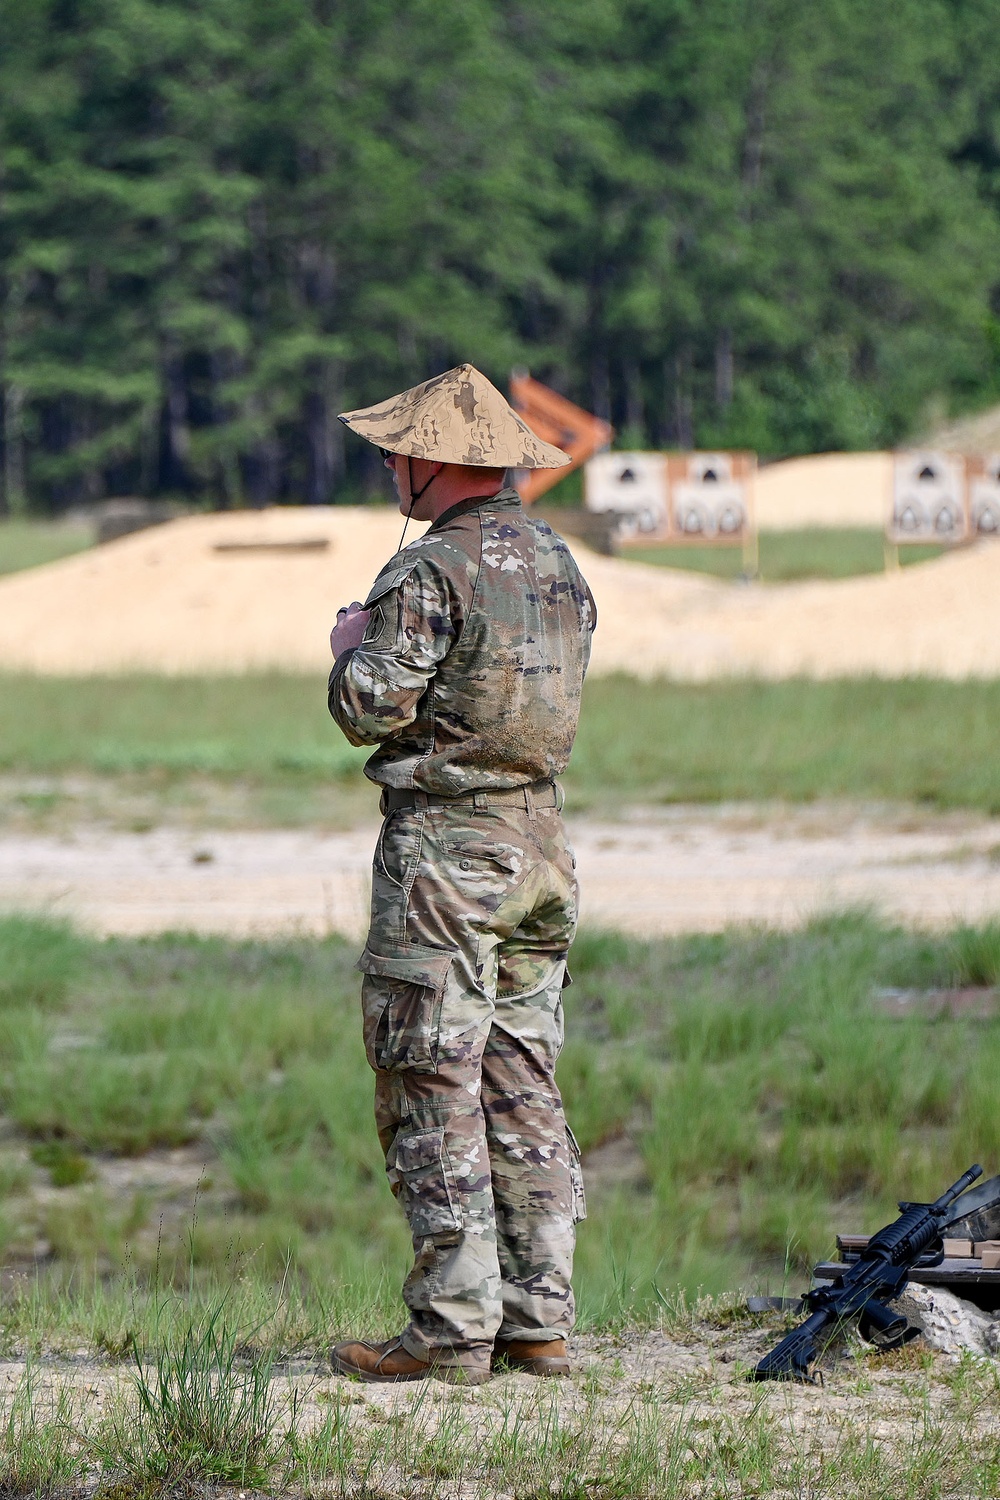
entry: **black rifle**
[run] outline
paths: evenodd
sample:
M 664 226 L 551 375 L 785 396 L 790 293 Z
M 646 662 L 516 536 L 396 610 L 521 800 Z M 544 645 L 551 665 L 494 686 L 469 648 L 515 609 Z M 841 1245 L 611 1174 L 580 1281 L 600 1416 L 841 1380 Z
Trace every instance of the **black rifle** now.
M 825 1332 L 833 1333 L 851 1317 L 858 1316 L 860 1334 L 883 1350 L 899 1347 L 921 1331 L 908 1325 L 907 1319 L 884 1305 L 902 1292 L 914 1267 L 934 1265 L 943 1260 L 942 1231 L 968 1214 L 1000 1200 L 1000 1178 L 991 1179 L 955 1205 L 967 1188 L 982 1174 L 982 1168 L 975 1164 L 933 1204 L 900 1203 L 901 1217 L 872 1236 L 859 1258 L 831 1283 L 809 1290 L 801 1300 L 811 1313 L 799 1327 L 791 1332 L 750 1372 L 749 1380 L 788 1379 L 811 1381 L 810 1369 L 818 1353 L 817 1342 Z

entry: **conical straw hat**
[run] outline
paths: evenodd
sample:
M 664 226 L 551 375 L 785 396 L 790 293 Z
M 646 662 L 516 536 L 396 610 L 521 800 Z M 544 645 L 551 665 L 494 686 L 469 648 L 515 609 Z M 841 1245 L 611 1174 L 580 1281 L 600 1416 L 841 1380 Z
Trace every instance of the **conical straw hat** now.
M 369 408 L 340 414 L 340 420 L 361 437 L 391 452 L 422 459 L 481 467 L 536 469 L 562 467 L 572 462 L 566 453 L 538 438 L 487 378 L 467 362 Z

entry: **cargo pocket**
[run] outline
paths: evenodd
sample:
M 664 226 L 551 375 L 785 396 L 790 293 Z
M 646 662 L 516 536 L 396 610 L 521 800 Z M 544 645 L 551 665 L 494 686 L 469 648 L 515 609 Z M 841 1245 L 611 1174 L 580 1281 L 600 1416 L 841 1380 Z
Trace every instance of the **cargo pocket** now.
M 362 987 L 365 1047 L 370 1065 L 376 1070 L 433 1073 L 437 1071 L 441 1011 L 445 985 L 453 956 L 445 951 L 410 944 L 404 953 L 379 954 L 366 947 L 356 966 L 365 976 Z
M 586 1203 L 580 1146 L 568 1124 L 566 1130 L 569 1152 L 573 1223 L 578 1223 L 586 1219 L 587 1215 Z
M 412 1234 L 416 1238 L 457 1233 L 463 1226 L 442 1127 L 410 1133 L 400 1133 L 396 1137 L 389 1160 L 389 1177 L 394 1186 L 398 1186 Z

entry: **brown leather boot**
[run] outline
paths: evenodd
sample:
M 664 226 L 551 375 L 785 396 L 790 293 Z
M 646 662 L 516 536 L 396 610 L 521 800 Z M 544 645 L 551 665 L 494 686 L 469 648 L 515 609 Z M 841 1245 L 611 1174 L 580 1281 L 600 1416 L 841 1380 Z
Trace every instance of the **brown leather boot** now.
M 388 1383 L 419 1380 L 432 1377 L 453 1384 L 480 1384 L 490 1379 L 490 1371 L 454 1364 L 419 1361 L 405 1349 L 397 1336 L 378 1345 L 360 1341 L 339 1343 L 332 1349 L 330 1357 L 334 1373 L 352 1377 L 365 1382 Z
M 495 1343 L 492 1365 L 494 1370 L 528 1373 L 544 1377 L 567 1376 L 571 1373 L 565 1340 L 557 1339 L 552 1341 L 499 1340 Z

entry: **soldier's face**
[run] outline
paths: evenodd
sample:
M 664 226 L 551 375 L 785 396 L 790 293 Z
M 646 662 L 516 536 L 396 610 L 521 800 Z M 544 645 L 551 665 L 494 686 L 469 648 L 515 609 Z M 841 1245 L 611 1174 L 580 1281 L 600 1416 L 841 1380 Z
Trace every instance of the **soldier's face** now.
M 429 484 L 446 465 L 416 458 L 408 459 L 402 455 L 388 453 L 384 459 L 385 467 L 391 471 L 399 509 L 402 514 L 410 514 L 416 520 L 429 520 L 435 518 L 437 501 L 432 492 L 424 498 L 424 491 L 429 488 Z M 411 484 L 420 498 L 412 505 Z

